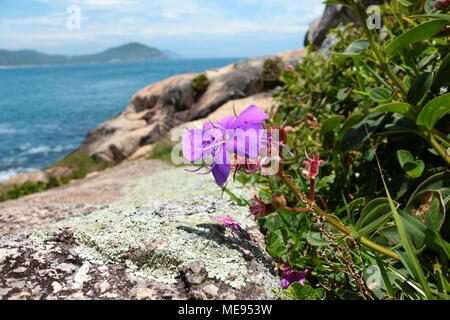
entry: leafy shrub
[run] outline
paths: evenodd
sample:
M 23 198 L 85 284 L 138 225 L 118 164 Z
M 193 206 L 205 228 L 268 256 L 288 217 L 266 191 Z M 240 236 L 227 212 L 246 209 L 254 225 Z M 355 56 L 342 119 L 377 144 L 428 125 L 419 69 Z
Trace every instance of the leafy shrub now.
M 270 58 L 265 60 L 263 65 L 263 69 L 261 77 L 261 91 L 266 91 L 272 89 L 281 84 L 280 77 L 281 71 L 282 73 L 283 63 L 281 59 L 277 57 L 278 58 Z
M 64 185 L 75 179 L 82 179 L 88 174 L 95 171 L 100 171 L 112 166 L 112 164 L 104 161 L 95 161 L 87 152 L 75 151 L 63 159 L 52 165 L 49 169 L 54 169 L 60 167 L 64 167 L 69 169 L 69 173 L 66 175 L 61 177 L 49 176 L 49 183 L 27 182 L 20 185 L 14 185 L 11 190 L 10 187 L 0 195 L 0 202 L 19 198 L 31 194 L 43 191 L 60 186 Z
M 285 293 L 294 298 L 315 298 L 412 299 L 449 299 L 450 218 L 447 212 L 450 206 L 450 136 L 449 132 L 450 92 L 450 60 L 447 30 L 450 23 L 450 15 L 435 10 L 433 1 L 401 1 L 382 4 L 384 30 L 371 30 L 366 27 L 367 14 L 357 1 L 345 0 L 326 1 L 351 7 L 359 16 L 362 27 L 340 26 L 331 32 L 338 40 L 329 59 L 309 48 L 298 69 L 291 68 L 281 71 L 280 79 L 284 85 L 274 94 L 280 105 L 272 112 L 272 126 L 291 127 L 288 143 L 298 157 L 286 157 L 282 175 L 275 176 L 241 175 L 236 179 L 259 186 L 258 198 L 269 204 L 275 195 L 285 195 L 287 206 L 258 220 L 267 237 L 268 252 L 281 264 L 288 262 L 292 269 L 309 271 L 306 284 L 310 288 L 299 291 L 300 284 L 288 288 Z M 302 158 L 306 150 L 310 154 L 319 153 L 324 161 L 318 179 L 311 181 L 303 176 Z M 315 189 L 315 204 L 303 197 L 311 188 Z M 325 289 L 319 295 L 311 289 Z
M 173 146 L 172 145 L 169 140 L 162 139 L 155 143 L 155 144 L 148 159 L 155 159 L 165 161 L 171 163 L 171 154 Z
M 209 81 L 205 73 L 200 73 L 193 79 L 192 84 L 193 94 L 194 100 L 198 100 L 203 93 L 205 93 L 209 85 Z

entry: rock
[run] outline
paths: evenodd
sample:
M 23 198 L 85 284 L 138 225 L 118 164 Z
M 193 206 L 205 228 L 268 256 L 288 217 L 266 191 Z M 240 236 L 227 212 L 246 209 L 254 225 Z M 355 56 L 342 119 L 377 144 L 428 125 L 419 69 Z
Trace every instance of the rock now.
M 54 281 L 52 284 L 53 292 L 54 293 L 56 294 L 62 290 L 63 288 L 58 282 Z
M 153 151 L 154 147 L 153 143 L 149 145 L 146 145 L 136 150 L 129 158 L 129 160 L 134 160 L 142 158 L 148 155 Z
M 74 169 L 66 166 L 58 166 L 56 167 L 48 168 L 44 171 L 50 176 L 52 176 L 58 179 L 68 176 L 74 171 Z
M 353 23 L 356 25 L 360 25 L 352 9 L 343 5 L 337 5 L 327 4 L 323 13 L 322 16 L 310 23 L 309 28 L 305 36 L 304 41 L 305 46 L 312 44 L 317 49 L 319 49 L 326 38 L 329 30 L 335 28 L 341 23 L 345 25 L 349 23 Z M 378 5 L 383 3 L 383 0 L 367 0 L 363 1 L 365 8 L 371 5 Z
M 211 219 L 215 216 L 231 215 L 239 221 L 247 215 L 247 208 L 236 205 L 224 196 L 212 177 L 188 173 L 182 168 L 177 168 L 158 166 L 159 161 L 137 161 L 119 165 L 90 178 L 78 180 L 74 186 L 70 185 L 54 189 L 28 197 L 3 203 L 0 211 L 0 229 L 8 230 L 9 235 L 0 237 L 0 293 L 3 299 L 244 299 L 276 299 L 273 291 L 280 287 L 280 279 L 274 271 L 274 261 L 265 253 L 264 238 L 255 222 L 247 218 L 242 226 L 255 237 L 257 242 L 250 242 L 245 232 L 229 229 Z M 20 229 L 10 229 L 4 224 L 16 224 L 12 219 L 5 223 L 1 216 L 9 208 L 17 208 L 12 212 L 22 212 L 21 208 L 27 207 L 34 213 L 45 201 L 55 201 L 52 213 L 44 215 L 41 223 L 15 215 L 20 222 Z M 241 197 L 245 191 L 240 185 L 230 183 L 228 188 Z M 99 197 L 105 190 L 117 190 L 113 197 Z M 63 198 L 68 212 L 59 205 Z M 76 207 L 73 201 L 85 204 Z M 104 191 L 93 195 L 93 190 Z M 36 221 L 42 217 L 35 214 Z M 87 211 L 86 206 L 93 206 Z
M 204 286 L 202 289 L 204 292 L 212 298 L 214 298 L 218 295 L 218 291 L 219 289 L 214 284 L 211 284 Z
M 302 49 L 282 53 L 278 55 L 240 61 L 222 68 L 206 70 L 205 74 L 209 84 L 204 93 L 195 100 L 192 85 L 194 80 L 198 75 L 193 73 L 174 76 L 161 82 L 155 83 L 141 90 L 133 96 L 125 110 L 100 126 L 89 132 L 79 151 L 88 152 L 93 158 L 110 162 L 117 162 L 126 159 L 140 157 L 143 153 L 137 151 L 144 146 L 150 145 L 166 135 L 169 130 L 186 122 L 200 119 L 205 117 L 231 100 L 248 97 L 264 89 L 263 76 L 265 62 L 271 59 L 280 63 L 296 66 L 306 52 Z
M 92 279 L 91 278 L 88 274 L 91 264 L 89 263 L 84 263 L 79 269 L 75 275 L 74 278 L 74 282 L 75 286 L 74 287 L 79 289 L 82 288 L 84 283 Z
M 27 182 L 46 183 L 48 183 L 49 179 L 49 177 L 47 173 L 43 171 L 37 170 L 35 171 L 27 172 L 16 175 L 1 183 L 2 188 L 15 185 L 19 186 Z

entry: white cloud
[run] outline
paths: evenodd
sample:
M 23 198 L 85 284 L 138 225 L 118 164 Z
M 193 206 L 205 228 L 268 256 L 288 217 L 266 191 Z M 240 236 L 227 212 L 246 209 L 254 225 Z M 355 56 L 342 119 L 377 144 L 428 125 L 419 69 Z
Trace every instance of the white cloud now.
M 232 39 L 265 39 L 275 41 L 281 38 L 300 36 L 306 30 L 309 23 L 321 14 L 324 6 L 320 0 L 226 0 L 147 0 L 32 0 L 45 3 L 49 11 L 47 16 L 34 16 L 18 19 L 0 19 L 0 24 L 5 32 L 0 35 L 0 43 L 13 43 L 15 48 L 19 46 L 41 48 L 62 46 L 64 42 L 69 46 L 85 41 L 89 53 L 89 43 L 96 46 L 103 44 L 108 47 L 111 42 L 118 44 L 123 41 L 141 41 L 147 43 L 169 43 L 171 38 L 179 40 L 208 38 L 216 41 L 222 38 L 232 44 Z M 82 24 L 80 30 L 66 30 L 67 10 L 68 5 L 78 5 L 81 9 Z

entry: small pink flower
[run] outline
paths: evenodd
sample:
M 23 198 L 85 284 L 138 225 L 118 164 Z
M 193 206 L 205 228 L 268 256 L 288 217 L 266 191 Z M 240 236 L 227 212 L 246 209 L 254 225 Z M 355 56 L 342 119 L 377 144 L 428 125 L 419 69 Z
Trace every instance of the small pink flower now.
M 240 223 L 241 222 L 235 222 L 233 218 L 229 216 L 225 217 L 218 216 L 211 219 L 222 222 L 225 225 L 223 226 L 229 227 L 235 230 L 241 230 Z
M 240 226 L 242 222 L 236 222 L 233 218 L 229 216 L 225 217 L 218 216 L 211 219 L 222 222 L 224 226 L 239 231 L 244 238 L 248 240 L 253 242 L 257 242 L 256 238 L 250 233 L 245 230 Z
M 319 165 L 325 161 L 323 160 L 319 160 L 319 154 L 315 154 L 314 157 L 314 158 L 309 157 L 307 153 L 305 157 L 309 160 L 305 160 L 304 159 L 303 164 L 307 166 L 307 171 L 306 175 L 311 179 L 315 179 L 316 175 L 317 176 L 319 169 Z

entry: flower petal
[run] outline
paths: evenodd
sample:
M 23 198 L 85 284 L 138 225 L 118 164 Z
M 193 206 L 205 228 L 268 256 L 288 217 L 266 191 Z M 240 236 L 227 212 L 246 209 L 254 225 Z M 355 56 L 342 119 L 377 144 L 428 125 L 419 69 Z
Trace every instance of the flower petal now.
M 214 157 L 214 164 L 212 168 L 212 173 L 216 181 L 219 186 L 223 186 L 226 182 L 231 170 L 231 162 L 227 151 L 225 147 L 223 145 L 218 151 Z
M 185 158 L 192 162 L 194 162 L 202 158 L 202 146 L 203 140 L 202 136 L 204 131 L 197 129 L 186 131 L 182 138 L 182 151 Z
M 227 149 L 241 157 L 249 159 L 256 159 L 259 155 L 261 150 L 265 149 L 265 141 L 263 138 L 264 134 L 261 134 L 261 129 L 258 125 L 252 124 L 248 124 L 246 130 L 239 128 L 235 129 L 233 136 L 227 141 Z
M 250 105 L 250 106 L 240 113 L 240 114 L 234 121 L 232 125 L 232 128 L 241 128 L 249 124 L 255 124 L 262 123 L 270 117 L 255 105 Z

